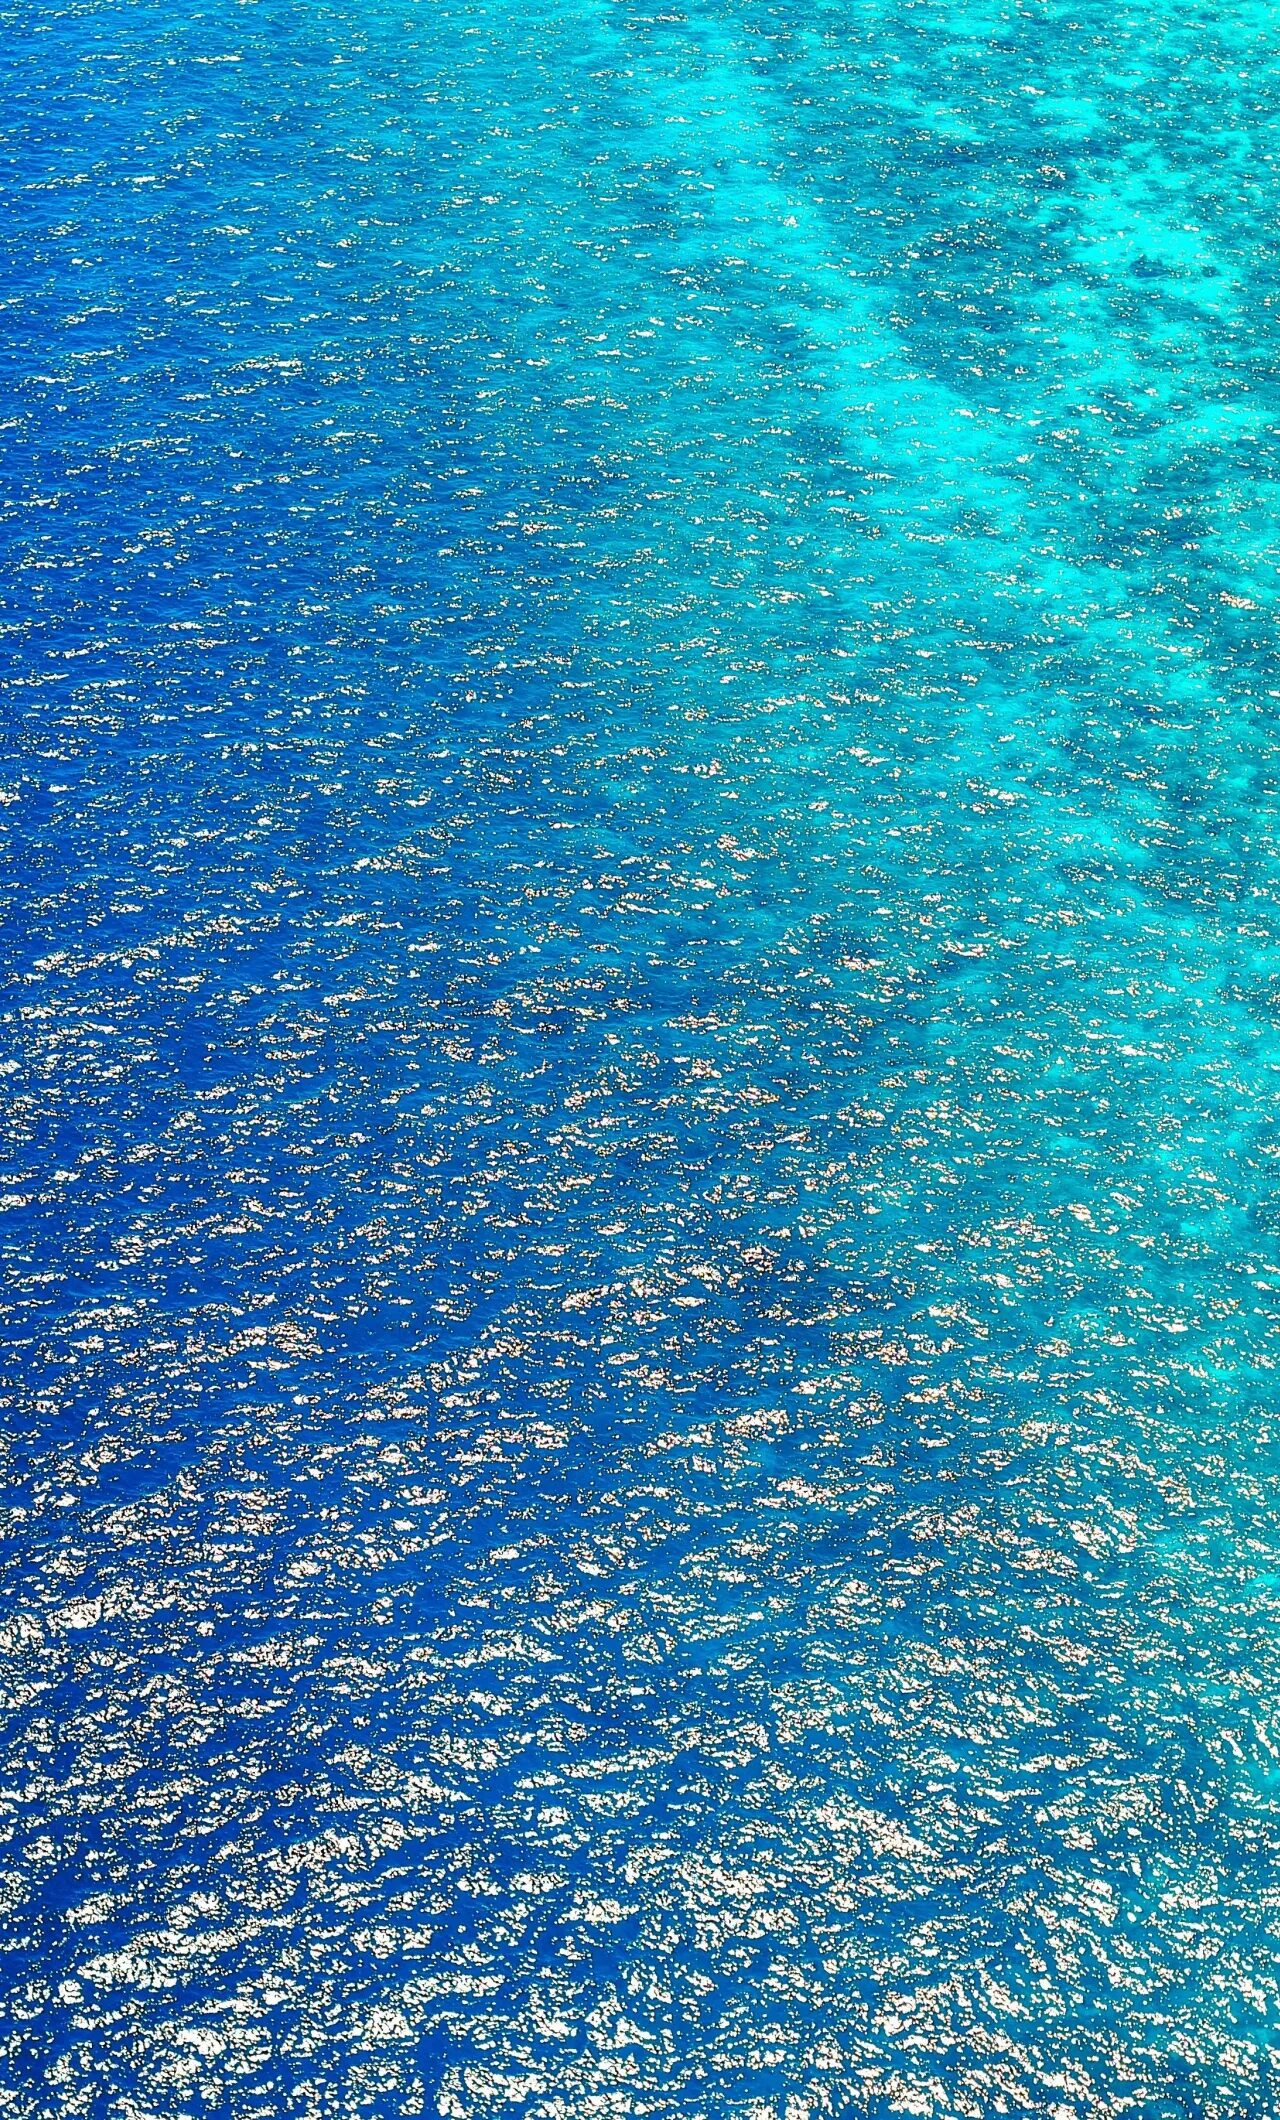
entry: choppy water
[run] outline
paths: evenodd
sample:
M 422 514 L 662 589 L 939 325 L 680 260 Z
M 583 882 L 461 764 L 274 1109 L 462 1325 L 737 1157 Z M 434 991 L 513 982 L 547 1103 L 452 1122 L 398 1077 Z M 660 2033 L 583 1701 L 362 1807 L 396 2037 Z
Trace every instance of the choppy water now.
M 5 11 L 2 117 L 5 1450 L 0 2115 L 792 2120 L 887 2114 L 1261 2120 L 1280 2106 L 1280 1435 L 1280 876 L 1275 625 L 1280 27 L 1271 9 L 733 0 L 211 5 L 83 0 Z

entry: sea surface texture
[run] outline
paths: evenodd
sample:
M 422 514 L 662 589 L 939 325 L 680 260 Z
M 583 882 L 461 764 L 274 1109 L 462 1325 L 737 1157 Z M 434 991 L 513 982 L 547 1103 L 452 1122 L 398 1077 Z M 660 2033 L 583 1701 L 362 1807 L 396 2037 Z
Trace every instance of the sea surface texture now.
M 1247 0 L 654 0 L 24 0 L 0 39 L 3 1425 L 0 2120 L 995 2120 L 1274 2120 L 1280 2101 L 1280 670 L 1275 631 L 1280 460 L 1280 16 Z

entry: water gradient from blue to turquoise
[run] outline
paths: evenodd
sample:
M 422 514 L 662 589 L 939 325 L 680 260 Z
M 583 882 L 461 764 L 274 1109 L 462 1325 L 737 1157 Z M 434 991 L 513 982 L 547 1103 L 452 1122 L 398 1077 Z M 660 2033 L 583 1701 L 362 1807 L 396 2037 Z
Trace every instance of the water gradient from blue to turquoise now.
M 1269 9 L 872 0 L 325 4 L 79 0 L 5 11 L 0 244 L 4 1251 L 0 2114 L 6 2119 L 852 2120 L 852 2115 L 1262 2120 L 1280 2105 L 1280 1406 L 1280 662 L 1275 643 L 1280 32 Z

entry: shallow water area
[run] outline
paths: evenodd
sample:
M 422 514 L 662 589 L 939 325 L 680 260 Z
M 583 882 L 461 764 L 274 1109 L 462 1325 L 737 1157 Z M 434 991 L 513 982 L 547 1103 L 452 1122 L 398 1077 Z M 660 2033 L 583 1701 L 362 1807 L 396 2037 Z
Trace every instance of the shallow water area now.
M 887 2120 L 888 2114 L 1262 2120 L 1280 2103 L 1278 1329 L 1280 1270 L 1275 278 L 1280 40 L 1265 10 L 818 4 L 320 6 L 76 3 L 4 18 L 2 593 L 4 1469 L 0 2113 L 21 2120 L 438 2114 L 453 2120 Z

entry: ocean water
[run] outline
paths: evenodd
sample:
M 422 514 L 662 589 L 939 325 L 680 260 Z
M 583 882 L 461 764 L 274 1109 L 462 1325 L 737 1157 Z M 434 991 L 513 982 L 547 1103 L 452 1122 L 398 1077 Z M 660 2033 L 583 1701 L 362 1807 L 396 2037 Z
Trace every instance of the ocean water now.
M 1276 651 L 1280 22 L 1264 7 L 914 0 L 316 0 L 57 0 L 4 9 L 0 163 L 4 1250 L 0 2110 L 3 2120 L 844 2120 L 915 2116 L 1264 2120 L 1280 2108 L 1280 658 Z

